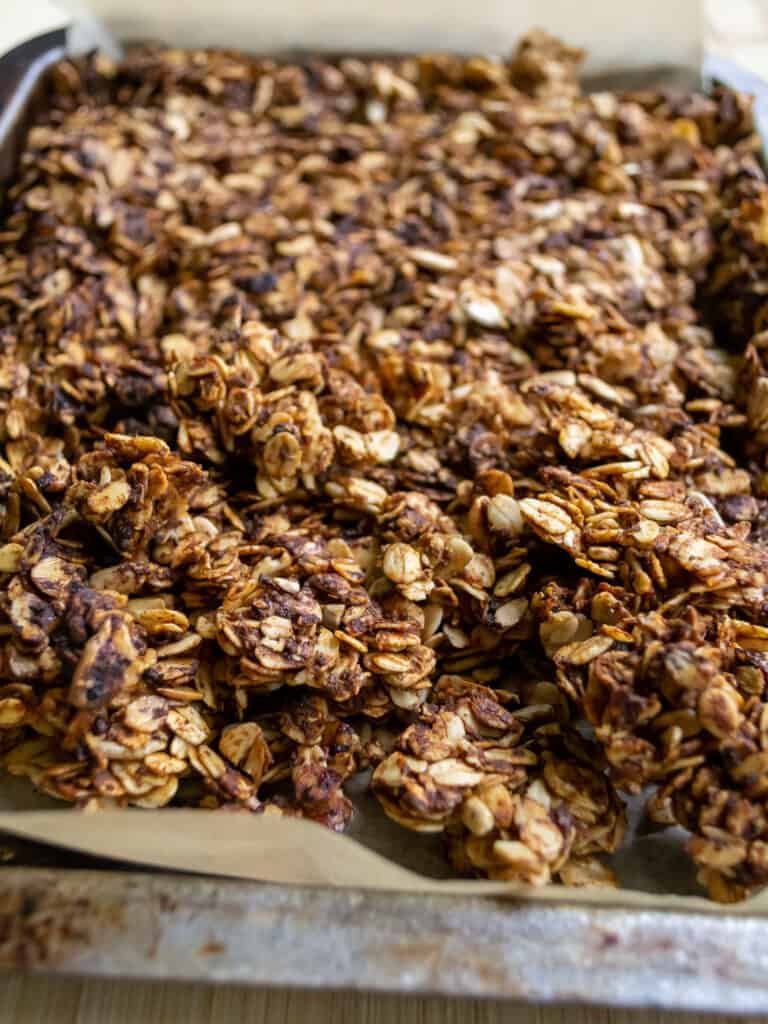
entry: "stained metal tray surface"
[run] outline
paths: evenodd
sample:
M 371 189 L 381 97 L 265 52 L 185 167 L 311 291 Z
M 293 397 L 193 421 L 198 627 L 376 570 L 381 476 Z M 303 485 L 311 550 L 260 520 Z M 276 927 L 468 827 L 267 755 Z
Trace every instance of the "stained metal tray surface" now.
M 417 994 L 433 994 L 745 1013 L 768 1012 L 768 918 L 566 905 L 548 906 L 501 899 L 429 896 L 271 885 L 142 870 L 0 836 L 0 911 L 0 970 L 335 989 L 346 988 Z M 0 64 L 0 185 L 10 169 L 34 99 L 44 87 L 44 70 L 63 52 L 61 35 L 48 36 Z M 650 69 L 622 83 L 603 76 L 592 88 L 641 87 L 650 84 L 690 85 L 698 76 L 690 71 Z M 733 80 L 732 68 L 719 68 L 719 77 Z
M 622 1006 L 768 1014 L 768 916 L 622 908 L 618 891 L 616 906 L 546 905 L 512 899 L 400 894 L 389 892 L 277 885 L 142 869 L 0 834 L 0 970 L 323 989 L 355 989 L 411 994 L 435 994 L 544 1002 L 578 1002 Z
M 542 1002 L 583 1002 L 625 1006 L 756 1013 L 768 1011 L 768 920 L 745 917 L 528 904 L 480 898 L 421 897 L 360 891 L 315 889 L 132 871 L 7 867 L 0 871 L 0 968 L 82 975 L 185 980 L 324 989 L 360 989 L 401 993 L 504 998 Z

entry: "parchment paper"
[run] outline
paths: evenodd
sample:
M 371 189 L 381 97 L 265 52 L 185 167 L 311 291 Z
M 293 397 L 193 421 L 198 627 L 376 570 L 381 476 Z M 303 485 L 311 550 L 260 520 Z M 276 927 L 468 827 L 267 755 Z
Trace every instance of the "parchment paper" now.
M 357 810 L 349 833 L 339 836 L 314 823 L 295 819 L 276 819 L 247 814 L 166 808 L 158 811 L 132 809 L 86 813 L 74 810 L 33 792 L 25 781 L 0 776 L 0 831 L 99 857 L 160 868 L 268 882 L 452 895 L 501 896 L 554 903 L 591 904 L 717 913 L 768 915 L 768 892 L 737 905 L 721 906 L 703 898 L 683 849 L 685 836 L 681 829 L 650 830 L 644 820 L 642 797 L 629 801 L 630 830 L 623 849 L 609 860 L 622 882 L 621 889 L 571 889 L 556 885 L 538 888 L 498 882 L 453 879 L 441 851 L 441 837 L 410 833 L 388 820 L 360 779 L 349 788 Z
M 443 50 L 503 54 L 509 53 L 521 35 L 536 26 L 588 51 L 588 72 L 626 70 L 652 66 L 699 67 L 702 32 L 702 6 L 699 0 L 647 0 L 643 3 L 616 4 L 614 0 L 589 0 L 588 4 L 557 0 L 473 0 L 467 4 L 442 0 L 296 0 L 187 0 L 182 4 L 174 0 L 56 0 L 59 6 L 78 13 L 89 12 L 103 20 L 119 39 L 157 39 L 179 46 L 229 46 L 260 53 L 302 51 L 389 53 Z
M 697 895 L 693 870 L 683 852 L 684 835 L 680 830 L 656 831 L 645 826 L 640 798 L 632 804 L 630 836 L 612 863 L 623 885 L 620 890 L 549 887 L 540 890 L 504 883 L 450 880 L 438 837 L 412 834 L 389 822 L 360 779 L 352 788 L 357 811 L 349 835 L 339 836 L 306 821 L 273 819 L 250 815 L 171 809 L 82 813 L 35 794 L 26 782 L 0 776 L 0 831 L 102 857 L 165 868 L 280 883 L 365 888 L 416 893 L 470 894 L 528 898 L 550 903 L 586 903 L 760 915 L 768 915 L 768 892 L 736 906 L 721 907 Z M 507 53 L 525 30 L 538 25 L 589 51 L 588 71 L 597 72 L 665 66 L 698 67 L 701 35 L 700 4 L 695 0 L 615 6 L 611 0 L 591 0 L 587 7 L 564 0 L 479 0 L 459 7 L 444 0 L 392 0 L 374 5 L 358 0 L 229 0 L 223 4 L 200 0 L 109 0 L 60 0 L 66 9 L 95 14 L 120 38 L 158 38 L 180 46 L 221 45 L 256 51 L 408 52 L 418 50 Z

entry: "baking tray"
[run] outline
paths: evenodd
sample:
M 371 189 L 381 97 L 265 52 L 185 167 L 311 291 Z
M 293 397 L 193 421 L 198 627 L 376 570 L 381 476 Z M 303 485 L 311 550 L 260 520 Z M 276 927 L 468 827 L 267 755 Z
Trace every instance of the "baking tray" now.
M 768 918 L 755 916 L 523 903 L 509 899 L 427 896 L 272 885 L 137 869 L 0 835 L 0 970 L 114 977 L 168 979 L 324 989 L 360 989 L 415 994 L 436 994 L 746 1013 L 768 1012 Z M 0 188 L 13 171 L 24 132 L 37 102 L 44 101 L 46 70 L 65 53 L 65 32 L 60 28 L 19 45 L 0 61 Z M 701 73 L 685 68 L 651 68 L 634 71 L 629 79 L 602 76 L 590 84 L 595 88 L 692 85 Z M 708 74 L 741 86 L 739 67 L 714 63 Z M 745 83 L 755 91 L 764 88 L 758 79 Z
M 61 974 L 216 982 L 322 989 L 358 989 L 400 993 L 505 998 L 543 1002 L 582 1002 L 624 1006 L 759 1013 L 768 1009 L 768 923 L 765 919 L 601 908 L 551 907 L 479 898 L 415 897 L 361 891 L 312 889 L 130 871 L 61 868 L 8 867 L 1 869 L 0 965 L 5 968 Z

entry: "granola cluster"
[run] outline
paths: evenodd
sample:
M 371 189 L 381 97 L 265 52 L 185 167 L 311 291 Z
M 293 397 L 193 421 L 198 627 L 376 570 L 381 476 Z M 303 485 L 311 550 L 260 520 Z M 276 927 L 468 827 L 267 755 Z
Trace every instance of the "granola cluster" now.
M 341 830 L 354 812 L 343 783 L 365 769 L 385 813 L 409 830 L 439 832 L 457 872 L 532 883 L 611 884 L 603 858 L 622 842 L 625 794 L 651 787 L 650 815 L 690 831 L 689 851 L 712 898 L 733 901 L 768 883 L 768 192 L 747 98 L 727 90 L 584 93 L 577 82 L 581 53 L 536 32 L 507 60 L 445 56 L 281 62 L 232 53 L 136 47 L 116 66 L 99 56 L 54 68 L 50 103 L 32 128 L 0 225 L 0 751 L 3 767 L 53 796 L 82 805 L 195 806 L 308 817 Z

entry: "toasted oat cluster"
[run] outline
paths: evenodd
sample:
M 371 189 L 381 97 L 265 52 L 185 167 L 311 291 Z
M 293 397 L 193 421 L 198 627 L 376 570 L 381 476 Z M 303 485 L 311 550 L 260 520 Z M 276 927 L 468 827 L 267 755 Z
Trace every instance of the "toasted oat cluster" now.
M 198 806 L 307 817 L 342 830 L 353 812 L 344 780 L 372 767 L 372 787 L 387 814 L 408 830 L 440 832 L 457 872 L 532 883 L 611 884 L 602 856 L 622 842 L 625 794 L 651 787 L 652 818 L 690 830 L 689 851 L 712 898 L 734 901 L 768 881 L 768 192 L 747 98 L 728 91 L 583 93 L 577 80 L 581 54 L 540 33 L 526 38 L 508 61 L 443 56 L 283 63 L 230 53 L 136 48 L 117 67 L 99 57 L 55 68 L 51 102 L 32 128 L 0 227 L 0 754 L 5 769 L 53 796 L 85 806 Z

